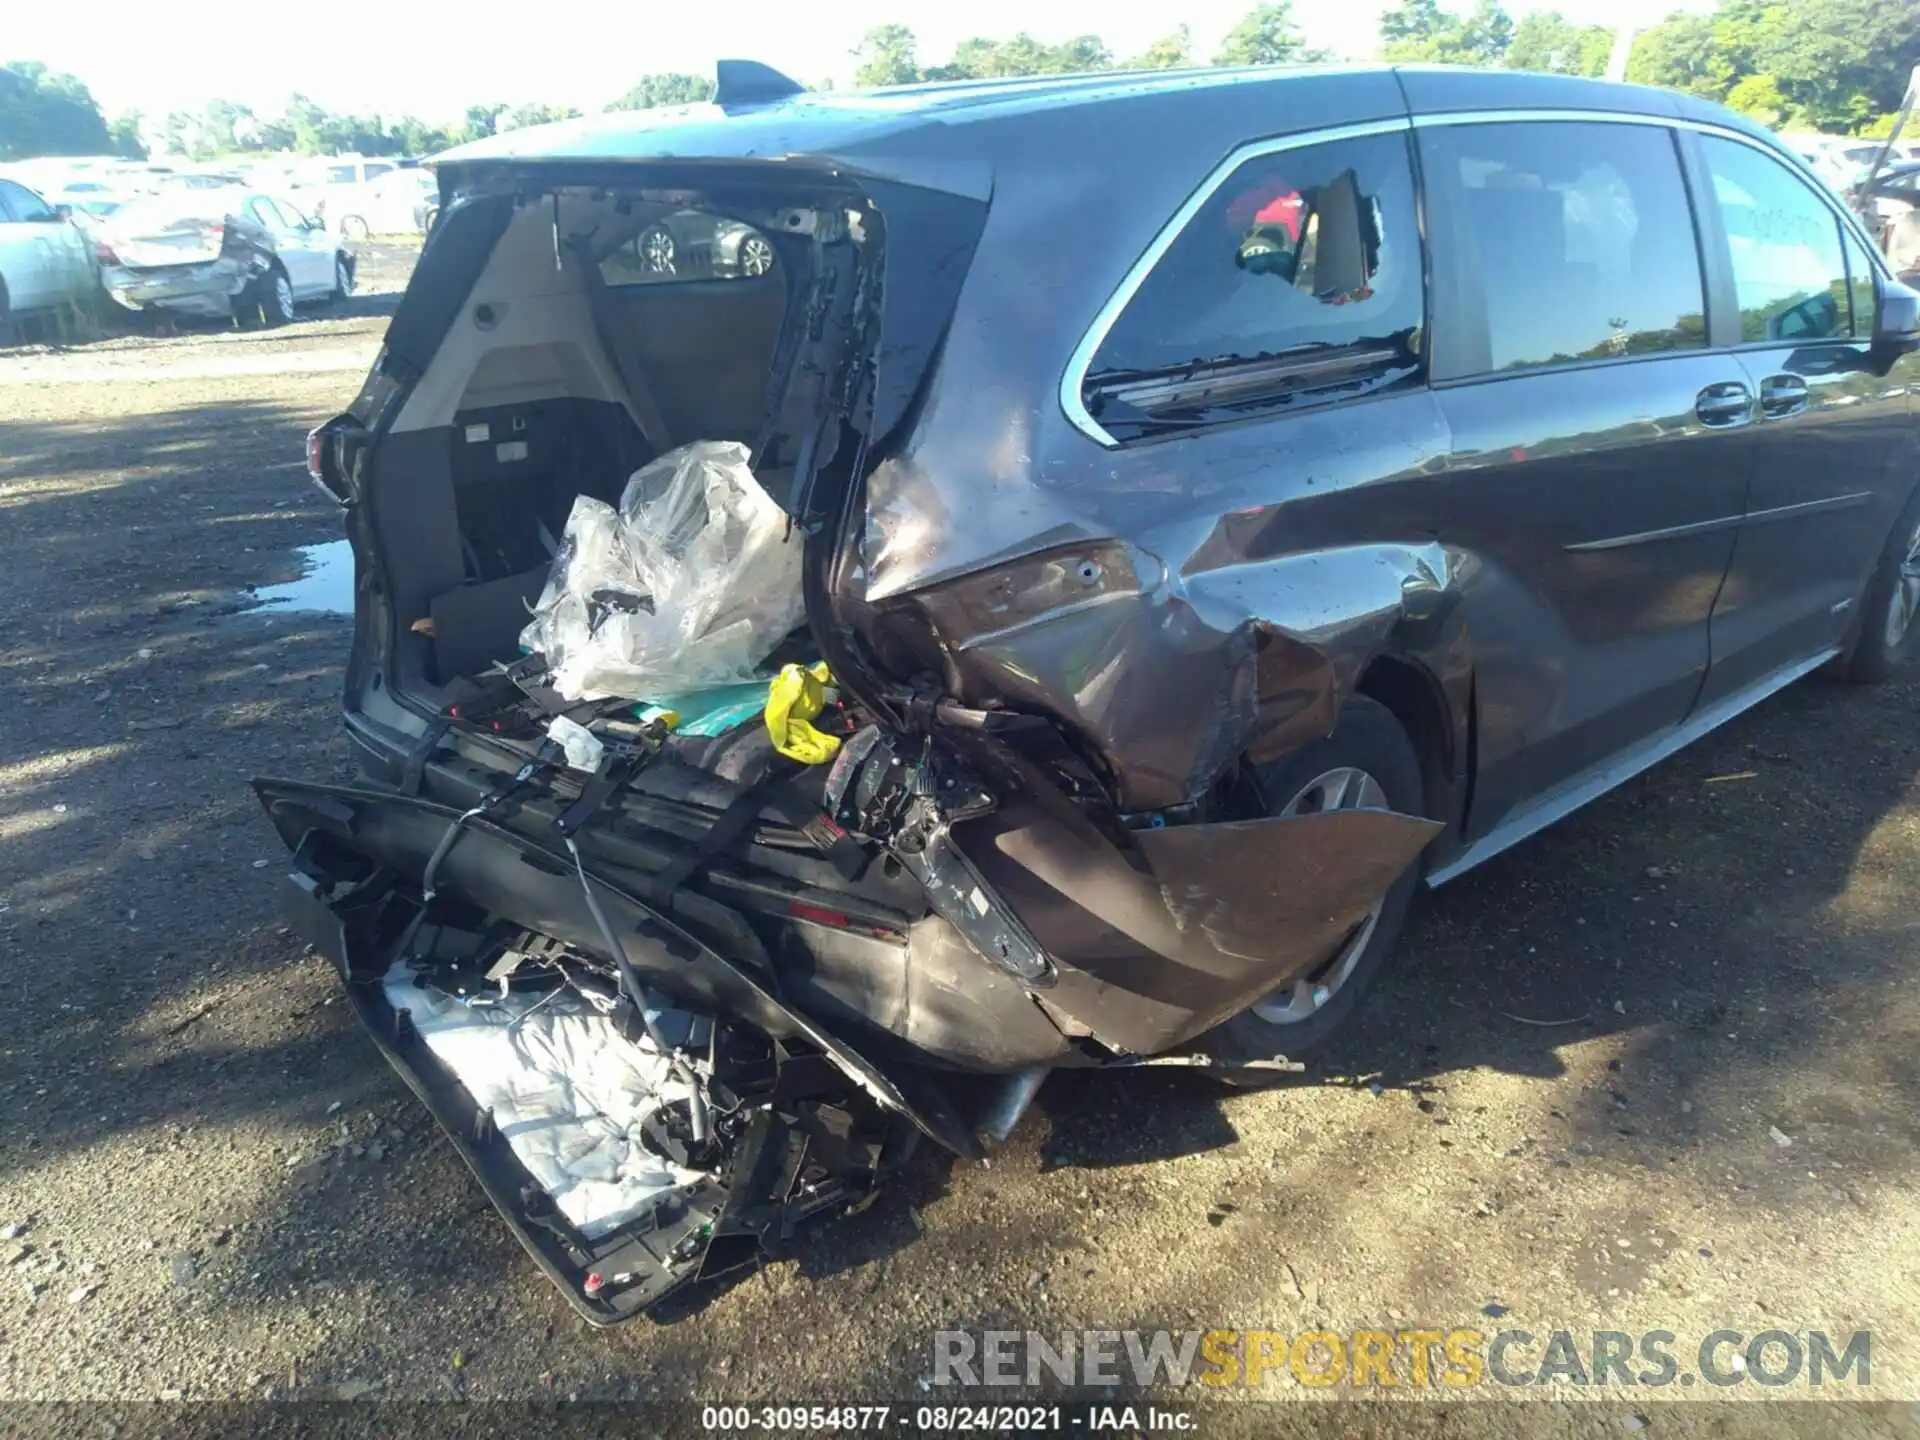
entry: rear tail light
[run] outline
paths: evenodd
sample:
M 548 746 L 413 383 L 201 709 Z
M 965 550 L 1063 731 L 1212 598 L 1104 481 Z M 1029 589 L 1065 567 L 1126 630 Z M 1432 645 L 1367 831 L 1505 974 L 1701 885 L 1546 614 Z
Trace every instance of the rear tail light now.
M 350 417 L 338 416 L 308 433 L 306 444 L 306 460 L 309 477 L 316 486 L 337 504 L 344 506 L 351 502 L 351 492 L 344 478 L 339 451 L 335 445 L 335 436 L 340 433 L 340 422 Z
M 899 942 L 903 938 L 896 930 L 849 916 L 843 912 L 797 900 L 791 900 L 786 908 L 791 918 L 811 924 L 864 936 L 868 938 Z

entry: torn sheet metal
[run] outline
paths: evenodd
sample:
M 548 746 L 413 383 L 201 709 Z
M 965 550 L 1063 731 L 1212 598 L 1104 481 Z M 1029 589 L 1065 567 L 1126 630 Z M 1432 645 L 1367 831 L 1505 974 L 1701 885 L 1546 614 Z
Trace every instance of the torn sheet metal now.
M 972 862 L 1057 963 L 1057 980 L 1035 996 L 1054 1018 L 1116 1050 L 1150 1055 L 1189 1040 L 1330 956 L 1443 827 L 1436 822 L 1388 811 L 1343 811 L 1291 818 L 1170 827 L 1133 833 L 1138 854 L 1129 855 L 1068 805 L 1048 806 L 1023 796 L 994 814 L 956 827 L 954 838 Z
M 847 619 L 871 634 L 925 633 L 942 685 L 966 705 L 1053 715 L 1104 761 L 1122 810 L 1154 810 L 1188 803 L 1239 758 L 1271 759 L 1329 731 L 1369 662 L 1385 650 L 1411 655 L 1439 674 L 1463 579 L 1455 556 L 1434 538 L 1430 517 L 1391 497 L 1415 493 L 1448 449 L 1448 429 L 1430 397 L 1409 395 L 1371 406 L 1366 446 L 1336 410 L 1290 417 L 1286 452 L 1300 463 L 1279 466 L 1263 427 L 1221 431 L 1188 448 L 1146 444 L 1092 454 L 1083 437 L 1059 442 L 1051 414 L 1006 415 L 997 426 L 975 411 L 969 388 L 938 390 L 920 443 L 881 462 L 868 479 L 857 556 L 844 584 Z M 1405 445 L 1405 470 L 1382 478 L 1378 455 L 1396 441 Z M 896 614 L 919 623 L 888 627 Z
M 918 597 L 948 653 L 967 698 L 1056 716 L 1095 744 L 1118 781 L 1123 809 L 1162 809 L 1191 800 L 1242 755 L 1262 763 L 1329 731 L 1364 662 L 1378 651 L 1395 626 L 1439 599 L 1448 582 L 1447 557 L 1439 544 L 1352 546 L 1171 576 L 1160 561 L 1138 548 L 1105 541 L 1029 557 Z M 1216 533 L 1197 559 L 1233 544 Z

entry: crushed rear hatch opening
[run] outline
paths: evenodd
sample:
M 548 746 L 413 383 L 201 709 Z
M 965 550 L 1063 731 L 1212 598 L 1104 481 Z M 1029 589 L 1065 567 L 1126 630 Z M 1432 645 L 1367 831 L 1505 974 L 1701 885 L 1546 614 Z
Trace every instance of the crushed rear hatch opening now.
M 786 1250 L 803 1221 L 861 1206 L 924 1138 L 968 1158 L 1005 1139 L 1051 1069 L 1210 1062 L 1203 1035 L 1260 997 L 1325 965 L 1440 827 L 1381 809 L 1269 819 L 1243 767 L 1223 763 L 1178 804 L 1125 808 L 1130 783 L 1088 727 L 1087 657 L 1059 654 L 1062 690 L 986 693 L 961 675 L 975 639 L 1009 673 L 1039 619 L 1144 614 L 1151 567 L 1039 533 L 978 574 L 892 585 L 969 522 L 961 507 L 915 495 L 908 435 L 925 403 L 993 193 L 980 167 L 798 156 L 527 157 L 509 139 L 441 164 L 445 210 L 354 408 L 315 433 L 315 480 L 342 501 L 356 560 L 356 638 L 347 678 L 347 721 L 368 781 L 353 787 L 256 780 L 260 801 L 294 856 L 288 906 L 301 933 L 335 964 L 376 1043 L 432 1111 L 534 1259 L 596 1324 L 630 1318 L 693 1282 Z

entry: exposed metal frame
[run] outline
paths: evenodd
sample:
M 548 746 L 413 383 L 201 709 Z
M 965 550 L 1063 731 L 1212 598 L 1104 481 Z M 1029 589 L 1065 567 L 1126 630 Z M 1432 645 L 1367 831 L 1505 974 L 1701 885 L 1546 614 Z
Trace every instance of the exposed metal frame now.
M 1060 407 L 1073 427 L 1106 449 L 1121 445 L 1086 409 L 1083 391 L 1094 355 L 1146 279 L 1199 211 L 1234 172 L 1250 160 L 1299 148 L 1356 138 L 1456 125 L 1507 123 L 1592 123 L 1633 124 L 1671 130 L 1686 130 L 1740 143 L 1783 163 L 1798 176 L 1861 244 L 1879 280 L 1891 278 L 1876 244 L 1866 235 L 1858 219 L 1789 153 L 1737 128 L 1681 117 L 1611 109 L 1493 109 L 1412 115 L 1307 131 L 1248 143 L 1235 149 L 1215 167 L 1165 224 L 1104 303 L 1069 358 L 1057 388 Z

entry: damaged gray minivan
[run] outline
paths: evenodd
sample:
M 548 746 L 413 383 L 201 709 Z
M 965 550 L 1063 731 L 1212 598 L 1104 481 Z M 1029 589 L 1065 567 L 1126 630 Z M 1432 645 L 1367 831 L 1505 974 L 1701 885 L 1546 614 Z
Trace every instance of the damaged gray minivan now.
M 367 778 L 358 786 L 255 782 L 294 858 L 289 905 L 390 1060 L 437 1117 L 528 1251 L 590 1320 L 607 1324 L 789 1244 L 803 1220 L 856 1206 L 925 1139 L 970 1157 L 1004 1139 L 1051 1069 L 1188 1062 L 1240 1079 L 1296 1066 L 1347 1018 L 1393 944 L 1414 887 L 1456 876 L 1823 662 L 1881 677 L 1907 649 L 1920 583 L 1912 398 L 1920 301 L 1889 278 L 1852 221 L 1765 132 L 1693 97 L 1554 77 L 1384 68 L 1110 74 L 811 96 L 764 66 L 727 62 L 714 104 L 517 131 L 442 158 L 442 214 L 359 398 L 309 441 L 313 476 L 342 505 L 358 568 L 345 717 Z

